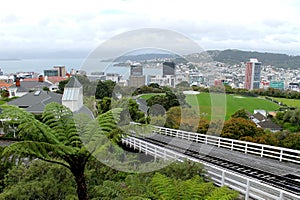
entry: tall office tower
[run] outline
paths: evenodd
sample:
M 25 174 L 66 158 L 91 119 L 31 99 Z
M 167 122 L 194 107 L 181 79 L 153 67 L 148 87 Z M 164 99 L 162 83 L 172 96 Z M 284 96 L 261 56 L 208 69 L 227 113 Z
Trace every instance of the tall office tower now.
M 260 87 L 261 71 L 261 62 L 258 62 L 258 60 L 254 58 L 251 58 L 246 64 L 245 81 L 245 89 L 251 90 L 256 89 Z
M 141 65 L 135 64 L 137 65 L 131 65 L 130 72 L 129 81 L 128 85 L 132 87 L 140 87 L 145 85 L 145 75 L 143 75 L 143 67 Z
M 163 65 L 163 76 L 170 75 L 176 76 L 175 75 L 175 63 L 173 62 L 164 62 Z
M 130 71 L 130 75 L 133 76 L 142 76 L 143 74 L 143 67 L 139 64 L 133 64 L 132 66 L 131 64 Z

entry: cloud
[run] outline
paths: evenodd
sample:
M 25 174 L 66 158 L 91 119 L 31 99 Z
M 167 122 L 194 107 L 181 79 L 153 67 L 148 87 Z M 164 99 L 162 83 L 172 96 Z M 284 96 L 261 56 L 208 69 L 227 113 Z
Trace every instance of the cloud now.
M 173 30 L 201 43 L 199 44 L 208 49 L 237 48 L 253 48 L 257 50 L 273 51 L 279 47 L 297 54 L 300 52 L 299 44 L 300 38 L 300 4 L 294 0 L 267 0 L 263 1 L 259 0 L 246 1 L 232 0 L 222 1 L 212 0 L 208 1 L 188 0 L 184 1 L 180 0 L 169 1 L 159 0 L 148 1 L 132 0 L 122 1 L 118 0 L 105 2 L 96 0 L 84 2 L 77 0 L 70 0 L 60 1 L 56 0 L 43 2 L 33 0 L 23 1 L 12 0 L 0 7 L 0 45 L 5 48 L 18 50 L 27 49 L 40 50 L 55 49 L 92 50 L 104 41 L 120 33 L 141 28 L 157 28 Z

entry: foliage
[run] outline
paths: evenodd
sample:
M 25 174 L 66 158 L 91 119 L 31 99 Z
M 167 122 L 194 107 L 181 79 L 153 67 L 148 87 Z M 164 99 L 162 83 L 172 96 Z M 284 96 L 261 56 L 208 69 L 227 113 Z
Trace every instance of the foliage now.
M 259 136 L 263 134 L 263 129 L 259 128 L 257 128 L 256 124 L 253 122 L 252 121 L 241 118 L 231 118 L 231 119 L 225 122 L 224 125 L 221 135 L 221 137 L 224 137 L 234 139 L 243 139 L 243 137 L 247 137 L 248 136 L 250 137 Z
M 50 92 L 48 91 L 50 91 L 49 87 L 46 87 L 46 86 L 42 88 L 43 90 L 44 91 Z
M 242 109 L 238 110 L 233 114 L 230 116 L 233 118 L 238 118 L 249 119 L 249 117 L 247 111 L 245 109 Z
M 91 153 L 85 149 L 79 134 L 82 134 L 82 137 L 85 141 L 86 146 L 93 145 L 95 139 L 108 133 L 116 127 L 116 121 L 119 111 L 111 111 L 98 116 L 95 121 L 89 119 L 85 117 L 85 123 L 82 119 L 76 124 L 71 111 L 65 107 L 56 103 L 51 103 L 46 106 L 42 116 L 42 122 L 35 119 L 34 115 L 27 112 L 14 106 L 6 106 L 3 110 L 1 117 L 6 119 L 9 118 L 19 124 L 18 129 L 18 136 L 22 141 L 14 143 L 4 149 L 2 155 L 8 160 L 20 160 L 20 158 L 38 158 L 44 161 L 61 165 L 65 167 L 71 171 L 77 184 L 77 193 L 79 199 L 87 199 L 87 191 L 84 174 L 85 166 L 91 155 Z M 88 124 L 95 124 L 96 121 L 100 128 L 96 129 L 88 129 L 93 127 Z
M 65 79 L 67 80 L 60 81 L 58 87 L 57 93 L 59 93 L 63 94 L 65 86 L 66 86 L 70 79 Z
M 4 99 L 9 97 L 9 91 L 7 90 L 0 90 L 1 98 Z
M 111 108 L 111 103 L 112 99 L 108 97 L 104 97 L 104 98 L 98 101 L 97 104 L 97 112 L 100 114 L 104 113 L 110 110 Z
M 65 199 L 76 199 L 75 181 L 72 178 L 72 174 L 65 168 L 59 165 L 48 163 L 38 160 L 31 162 L 27 167 L 25 164 L 21 164 L 10 169 L 4 181 L 6 186 L 4 192 L 0 195 L 0 199 Z
M 195 176 L 198 175 L 202 177 L 204 177 L 205 171 L 202 164 L 188 160 L 183 161 L 185 162 L 179 162 L 177 161 L 172 163 L 166 167 L 158 171 L 160 173 L 170 178 L 179 180 L 187 180 L 191 179 Z
M 249 137 L 243 138 L 248 141 L 253 142 L 270 145 L 274 146 L 278 146 L 293 149 L 300 150 L 300 132 L 296 132 L 292 133 L 289 132 L 284 130 L 285 131 L 279 131 L 275 133 L 270 132 L 266 131 L 265 134 L 257 136 L 251 137 Z
M 95 97 L 93 96 L 84 96 L 83 98 L 83 102 L 86 107 L 92 112 L 95 117 L 99 116 L 98 115 L 97 107 L 97 103 Z
M 292 132 L 295 132 L 300 131 L 300 109 L 295 109 L 297 110 L 288 110 L 284 112 L 278 112 L 276 115 L 274 120 L 283 127 L 283 128 Z
M 183 81 L 179 83 L 176 85 L 176 88 L 189 88 L 190 87 L 190 83 L 189 85 L 188 81 Z
M 250 91 L 254 94 L 262 96 L 275 97 L 281 98 L 294 99 L 300 99 L 300 92 L 287 90 L 281 90 L 269 87 L 268 89 L 256 89 L 252 91 Z M 271 100 L 277 103 L 279 103 L 278 101 L 270 99 Z
M 0 195 L 3 190 L 5 186 L 4 182 L 4 178 L 6 174 L 7 174 L 9 170 L 12 166 L 12 163 L 8 163 L 2 162 L 0 160 Z M 2 153 L 3 149 L 4 148 L 0 146 L 0 156 Z
M 110 107 L 113 108 L 122 108 L 122 111 L 120 115 L 120 124 L 122 125 L 127 124 L 131 121 L 142 123 L 145 123 L 146 121 L 145 113 L 139 110 L 139 106 L 136 101 L 130 98 L 127 98 L 123 97 L 122 99 L 116 100 L 111 99 L 110 102 L 111 102 Z M 107 108 L 109 105 L 109 99 L 104 98 L 105 101 L 102 101 L 105 105 L 102 106 Z
M 166 114 L 166 120 L 165 127 L 176 129 L 179 129 L 189 131 L 197 132 L 201 133 L 206 134 L 209 125 L 207 120 L 199 116 L 196 111 L 191 108 L 179 107 L 178 105 L 177 107 L 173 107 L 169 109 Z
M 182 106 L 186 105 L 185 96 L 183 93 L 180 93 L 176 94 L 171 91 L 167 91 L 165 95 L 155 95 L 146 100 L 147 101 L 147 105 L 150 107 L 156 104 L 163 106 L 166 110 L 170 110 L 168 109 L 175 106 Z
M 115 98 L 114 89 L 116 85 L 116 83 L 110 80 L 103 81 L 99 80 L 99 82 L 97 84 L 96 91 L 95 95 L 96 99 L 103 99 L 104 97 Z
M 213 199 L 217 199 L 222 195 L 222 199 L 233 199 L 237 197 L 238 193 L 234 191 L 227 189 L 219 188 L 215 186 L 210 182 L 206 183 L 201 177 L 197 175 L 192 178 L 187 180 L 173 179 L 170 178 L 158 173 L 156 173 L 152 179 L 150 184 L 151 185 L 155 200 L 156 199 L 208 199 L 206 198 Z

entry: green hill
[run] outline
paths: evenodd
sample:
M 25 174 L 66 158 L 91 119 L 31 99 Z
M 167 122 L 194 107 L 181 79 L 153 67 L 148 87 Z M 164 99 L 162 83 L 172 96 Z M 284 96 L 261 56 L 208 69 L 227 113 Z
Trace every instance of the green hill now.
M 265 53 L 253 51 L 230 50 L 218 51 L 220 50 L 218 50 L 210 50 L 206 52 L 211 56 L 213 60 L 224 63 L 232 65 L 233 64 L 239 64 L 240 62 L 244 62 L 248 60 L 250 58 L 257 58 L 264 65 L 271 65 L 276 67 L 289 68 L 294 68 L 292 69 L 300 68 L 300 56 L 292 56 L 284 54 L 272 53 Z

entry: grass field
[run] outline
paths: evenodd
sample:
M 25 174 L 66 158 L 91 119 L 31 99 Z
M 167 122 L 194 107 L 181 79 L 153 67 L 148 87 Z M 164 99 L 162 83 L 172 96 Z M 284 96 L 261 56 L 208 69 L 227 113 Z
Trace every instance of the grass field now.
M 292 99 L 282 98 L 278 98 L 270 97 L 273 99 L 279 102 L 283 102 L 282 103 L 287 105 L 288 106 L 292 107 L 296 107 L 300 108 L 300 99 Z
M 211 107 L 212 103 L 211 96 L 212 94 L 213 103 L 214 107 L 225 110 L 225 105 L 226 107 L 226 119 L 229 119 L 231 115 L 237 111 L 238 110 L 243 108 L 252 113 L 255 109 L 256 110 L 260 109 L 268 111 L 273 111 L 279 108 L 280 106 L 274 103 L 269 101 L 262 98 L 250 97 L 245 97 L 237 95 L 221 94 L 199 93 L 201 94 L 196 95 L 196 97 L 193 95 L 186 95 L 186 99 L 189 104 L 195 109 L 199 108 L 200 112 L 200 114 L 205 113 L 207 114 L 203 116 L 209 120 L 211 119 L 211 112 L 212 108 Z M 216 117 L 218 117 L 218 112 L 215 113 L 217 113 Z
M 226 121 L 231 115 L 240 109 L 245 109 L 250 112 L 253 113 L 254 110 L 260 110 L 258 109 L 269 111 L 273 111 L 279 108 L 280 106 L 273 102 L 267 100 L 263 98 L 249 97 L 239 96 L 241 95 L 220 94 L 201 93 L 197 95 L 186 95 L 186 100 L 188 104 L 192 106 L 193 109 L 199 109 L 199 114 L 208 120 L 222 118 L 225 116 Z M 142 98 L 147 99 L 156 94 L 146 94 L 141 96 Z M 213 109 L 214 113 L 213 118 L 211 115 Z M 224 114 L 225 112 L 226 110 L 226 114 Z M 213 104 L 213 108 L 212 107 Z

